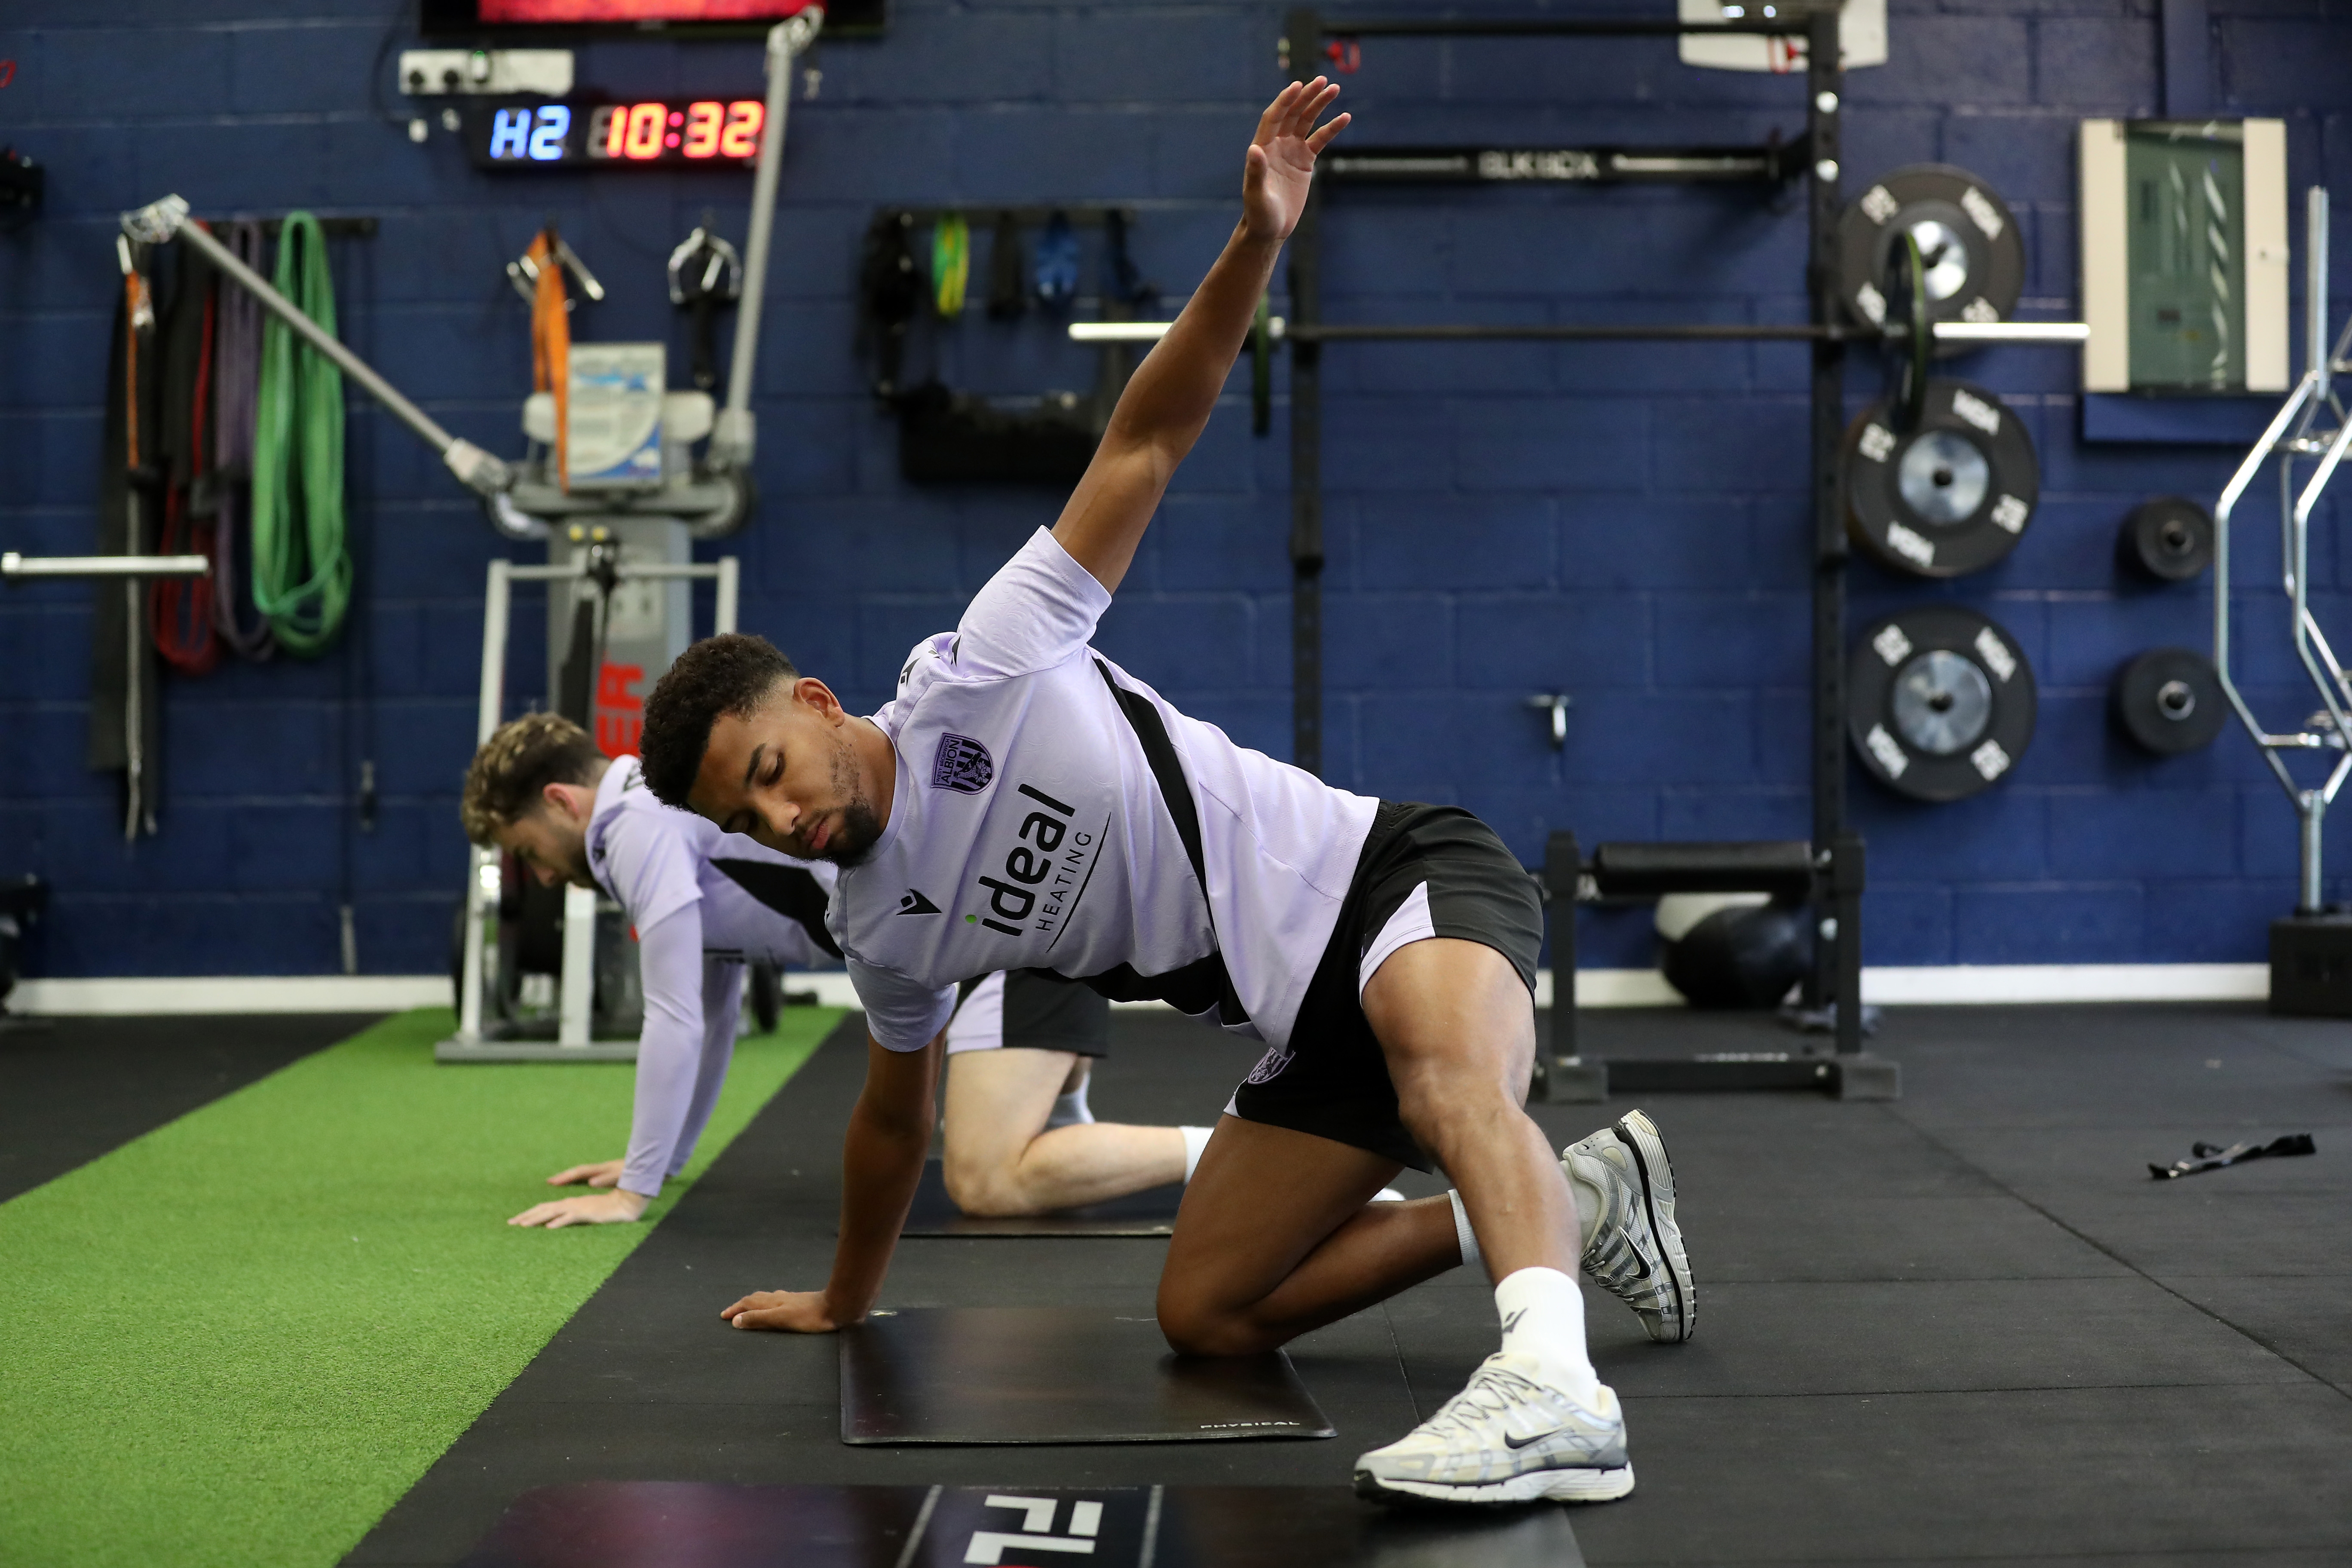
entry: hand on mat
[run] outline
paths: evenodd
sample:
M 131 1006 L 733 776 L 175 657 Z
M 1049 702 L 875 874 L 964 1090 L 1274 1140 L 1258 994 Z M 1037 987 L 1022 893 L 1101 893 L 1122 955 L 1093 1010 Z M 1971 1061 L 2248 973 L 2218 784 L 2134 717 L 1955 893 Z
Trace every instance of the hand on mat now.
M 844 1326 L 830 1313 L 824 1292 L 759 1291 L 741 1298 L 722 1311 L 722 1317 L 736 1328 L 808 1333 L 831 1332 Z
M 1245 154 L 1244 223 L 1253 239 L 1279 241 L 1287 237 L 1295 226 L 1307 199 L 1317 156 L 1351 118 L 1343 112 L 1318 129 L 1315 121 L 1337 98 L 1340 89 L 1319 76 L 1311 82 L 1295 83 L 1284 89 L 1263 114 L 1252 145 Z
M 619 1189 L 592 1195 L 561 1199 L 540 1204 L 509 1219 L 510 1226 L 560 1228 L 574 1225 L 634 1222 L 640 1217 L 651 1200 L 641 1194 Z
M 548 1178 L 547 1184 L 562 1186 L 583 1183 L 594 1188 L 610 1188 L 615 1185 L 625 1168 L 625 1160 L 617 1159 L 572 1166 Z

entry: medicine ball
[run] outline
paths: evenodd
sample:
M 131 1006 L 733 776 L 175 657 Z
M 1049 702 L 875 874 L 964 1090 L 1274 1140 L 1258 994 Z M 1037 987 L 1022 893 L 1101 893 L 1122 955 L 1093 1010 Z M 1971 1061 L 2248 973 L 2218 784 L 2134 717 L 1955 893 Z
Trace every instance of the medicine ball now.
M 1811 927 L 1804 906 L 1733 900 L 1725 897 L 1675 895 L 1660 900 L 1661 972 L 1694 1007 L 1714 1010 L 1763 1009 L 1776 1006 L 1804 976 L 1811 964 Z M 1675 935 L 1672 905 L 1703 900 L 1717 906 Z

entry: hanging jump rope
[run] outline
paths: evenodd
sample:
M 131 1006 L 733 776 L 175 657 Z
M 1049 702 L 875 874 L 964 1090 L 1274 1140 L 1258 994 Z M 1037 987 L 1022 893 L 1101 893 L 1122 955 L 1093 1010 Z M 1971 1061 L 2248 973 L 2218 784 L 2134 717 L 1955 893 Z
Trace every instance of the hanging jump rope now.
M 311 349 L 295 342 L 291 331 L 274 318 L 265 323 L 253 458 L 253 593 L 279 645 L 299 657 L 318 657 L 331 644 L 348 611 L 353 567 L 347 552 L 343 495 L 343 395 L 341 371 Z M 338 329 L 322 228 L 309 212 L 294 212 L 283 221 L 274 282 L 279 292 L 330 334 Z
M 157 549 L 163 553 L 213 554 L 217 515 L 198 516 L 197 486 L 211 492 L 209 419 L 216 311 L 214 272 L 192 249 L 181 249 L 177 295 L 163 334 L 160 453 L 162 503 Z M 211 619 L 208 585 L 200 580 L 167 577 L 149 583 L 147 610 L 150 631 L 159 655 L 184 674 L 201 675 L 213 669 L 221 653 Z
M 257 616 L 248 628 L 240 611 L 240 595 L 250 599 L 250 585 L 240 574 L 240 561 L 250 554 L 251 510 L 250 489 L 264 313 L 257 300 L 242 288 L 217 289 L 212 338 L 214 433 L 213 467 L 215 512 L 212 540 L 212 621 L 218 637 L 243 658 L 257 662 L 272 658 L 277 647 L 268 620 Z M 265 248 L 259 224 L 240 221 L 220 225 L 215 232 L 225 247 L 247 265 L 259 271 Z
M 961 316 L 966 300 L 970 269 L 970 235 L 968 222 L 961 213 L 943 214 L 933 225 L 932 273 L 935 310 L 940 319 L 951 321 Z

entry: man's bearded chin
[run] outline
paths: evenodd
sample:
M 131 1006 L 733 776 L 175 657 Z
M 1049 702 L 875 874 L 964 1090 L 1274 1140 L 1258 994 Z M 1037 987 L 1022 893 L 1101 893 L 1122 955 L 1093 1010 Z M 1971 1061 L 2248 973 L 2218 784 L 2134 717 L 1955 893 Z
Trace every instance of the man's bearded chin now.
M 861 864 L 869 858 L 880 835 L 882 825 L 870 802 L 861 795 L 842 808 L 840 826 L 820 858 L 845 867 L 852 867 Z
M 832 771 L 832 782 L 837 793 L 848 798 L 841 809 L 839 827 L 820 858 L 846 868 L 863 863 L 870 855 L 881 833 L 881 821 L 858 780 L 855 753 L 845 739 L 836 750 Z

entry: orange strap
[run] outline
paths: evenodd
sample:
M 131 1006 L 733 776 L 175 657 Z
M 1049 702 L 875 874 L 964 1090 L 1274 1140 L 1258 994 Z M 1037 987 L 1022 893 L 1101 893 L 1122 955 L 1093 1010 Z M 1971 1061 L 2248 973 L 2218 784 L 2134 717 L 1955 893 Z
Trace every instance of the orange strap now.
M 528 254 L 538 269 L 532 310 L 532 336 L 535 391 L 551 392 L 554 403 L 555 468 L 560 486 L 568 490 L 568 365 L 570 341 L 566 300 L 554 230 L 550 226 L 533 239 Z
M 142 319 L 152 321 L 152 309 L 146 279 L 135 269 L 125 275 L 126 306 L 126 364 L 125 385 L 127 404 L 127 468 L 134 471 L 141 467 L 139 373 L 139 348 Z M 135 540 L 128 549 L 136 554 L 139 546 Z

